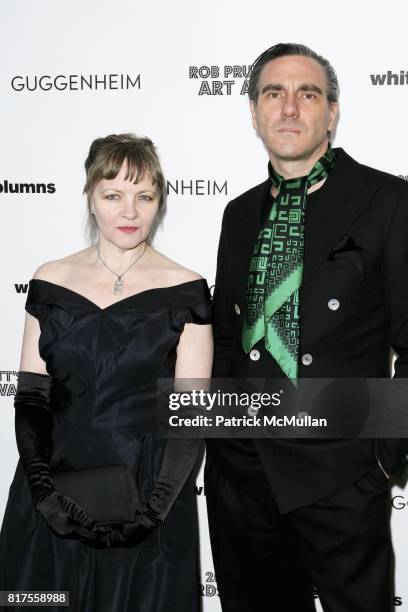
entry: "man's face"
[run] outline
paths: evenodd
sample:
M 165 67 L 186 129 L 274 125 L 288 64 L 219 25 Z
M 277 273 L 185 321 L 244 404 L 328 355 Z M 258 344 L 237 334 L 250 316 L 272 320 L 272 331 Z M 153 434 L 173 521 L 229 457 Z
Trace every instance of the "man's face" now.
M 259 76 L 258 89 L 259 94 L 256 105 L 251 100 L 251 109 L 253 125 L 271 156 L 281 160 L 307 160 L 328 142 L 327 132 L 333 128 L 338 110 L 337 103 L 329 104 L 327 98 L 327 79 L 323 68 L 315 59 L 298 56 L 284 56 L 270 61 L 263 68 Z

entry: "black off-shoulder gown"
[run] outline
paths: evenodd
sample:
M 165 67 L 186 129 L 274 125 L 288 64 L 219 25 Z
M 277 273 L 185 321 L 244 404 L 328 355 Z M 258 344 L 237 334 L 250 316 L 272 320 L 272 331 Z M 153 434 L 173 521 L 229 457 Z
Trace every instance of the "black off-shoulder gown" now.
M 62 286 L 38 278 L 30 281 L 25 309 L 40 321 L 39 351 L 53 380 L 51 403 L 53 415 L 53 439 L 52 468 L 75 469 L 92 466 L 125 463 L 129 465 L 138 484 L 142 500 L 151 494 L 158 473 L 164 441 L 151 434 L 155 405 L 157 377 L 170 378 L 174 375 L 177 345 L 185 323 L 205 324 L 211 322 L 211 300 L 207 284 L 203 278 L 170 287 L 147 290 L 123 299 L 103 309 L 80 294 Z M 197 532 L 197 520 L 192 477 L 186 484 L 173 506 L 163 526 L 157 529 L 141 544 L 129 549 L 118 548 L 97 550 L 79 542 L 56 537 L 32 506 L 31 496 L 20 461 L 11 486 L 0 537 L 0 589 L 5 590 L 61 590 L 70 592 L 70 609 L 76 612 L 193 612 L 199 611 Z

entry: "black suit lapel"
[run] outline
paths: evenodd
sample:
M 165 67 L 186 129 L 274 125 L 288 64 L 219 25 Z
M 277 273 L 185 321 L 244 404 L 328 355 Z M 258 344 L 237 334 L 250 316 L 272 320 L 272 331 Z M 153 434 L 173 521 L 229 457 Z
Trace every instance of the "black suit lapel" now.
M 249 254 L 249 258 L 252 256 L 256 240 L 263 225 L 263 213 L 271 183 L 269 179 L 258 186 L 257 190 L 253 197 L 246 202 L 246 206 L 242 210 L 243 216 L 241 221 L 242 223 L 242 250 Z
M 347 155 L 343 149 L 336 149 L 337 153 L 336 163 L 321 191 L 310 214 L 306 213 L 305 242 L 305 254 L 302 287 L 307 284 L 321 261 L 328 257 L 329 252 L 339 241 L 361 212 L 376 189 L 375 187 L 365 185 L 362 179 L 360 165 Z
M 241 271 L 232 281 L 235 286 L 235 293 L 236 299 L 239 304 L 244 304 L 246 294 L 250 261 L 253 254 L 255 244 L 263 223 L 263 213 L 270 187 L 270 180 L 268 179 L 257 187 L 255 191 L 245 203 L 240 212 L 240 216 L 235 237 L 237 243 L 233 251 L 237 254 L 236 269 Z

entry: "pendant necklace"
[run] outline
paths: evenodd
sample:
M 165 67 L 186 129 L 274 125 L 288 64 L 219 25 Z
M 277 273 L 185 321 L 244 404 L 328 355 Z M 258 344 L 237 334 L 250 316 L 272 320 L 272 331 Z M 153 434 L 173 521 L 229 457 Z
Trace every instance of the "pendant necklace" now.
M 111 269 L 105 262 L 100 255 L 99 250 L 99 244 L 96 244 L 96 248 L 99 259 L 106 268 L 118 278 L 114 281 L 113 290 L 113 295 L 122 295 L 123 287 L 123 277 L 126 272 L 135 264 L 139 261 L 144 254 L 148 245 L 145 243 L 144 249 L 132 263 L 120 274 L 118 274 Z

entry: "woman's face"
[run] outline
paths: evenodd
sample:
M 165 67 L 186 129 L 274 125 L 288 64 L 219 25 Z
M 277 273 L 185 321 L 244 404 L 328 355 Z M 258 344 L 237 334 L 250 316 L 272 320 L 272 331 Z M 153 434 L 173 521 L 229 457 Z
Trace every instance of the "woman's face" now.
M 103 179 L 97 183 L 90 198 L 95 220 L 98 226 L 100 235 L 110 242 L 123 249 L 130 249 L 145 241 L 149 234 L 153 223 L 158 211 L 159 203 L 159 195 L 156 187 L 152 182 L 151 175 L 147 171 L 144 177 L 137 184 L 125 179 L 127 172 L 127 164 L 125 160 L 118 175 L 112 180 Z

